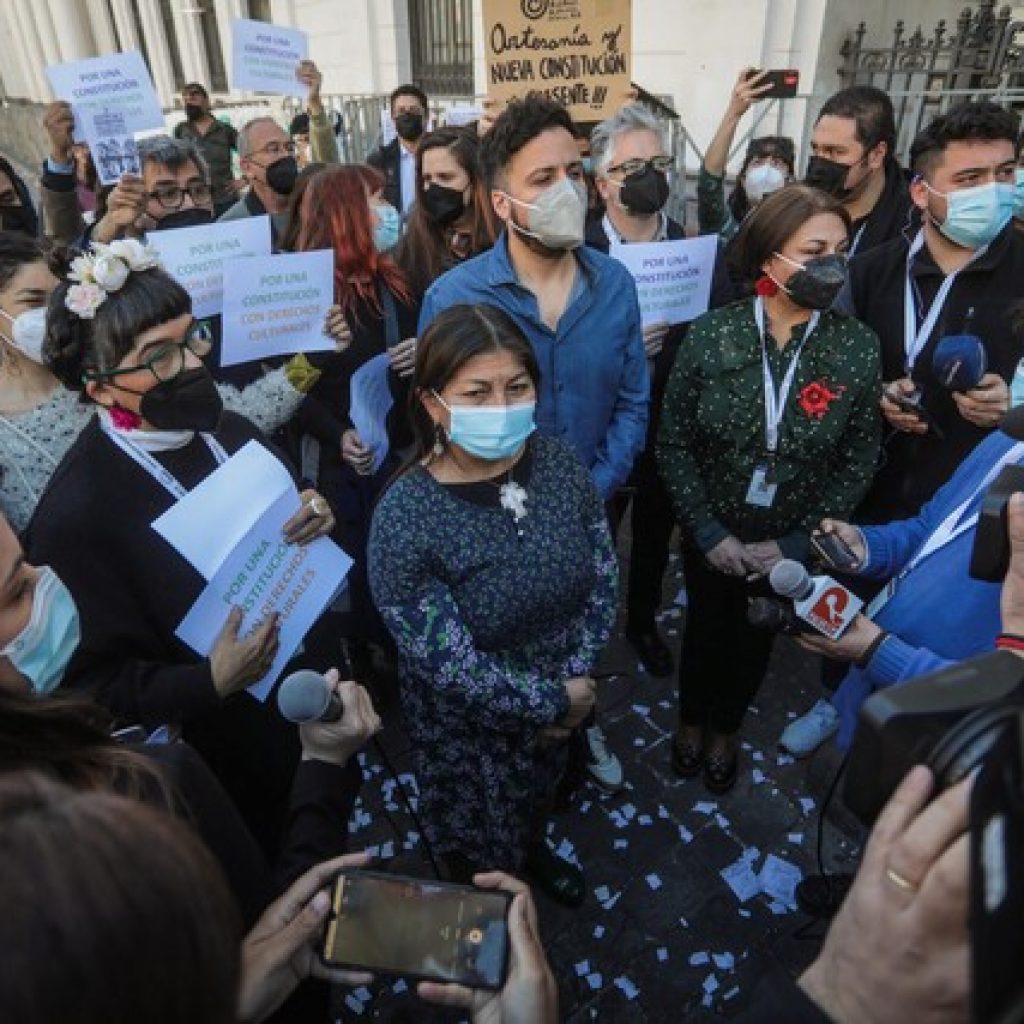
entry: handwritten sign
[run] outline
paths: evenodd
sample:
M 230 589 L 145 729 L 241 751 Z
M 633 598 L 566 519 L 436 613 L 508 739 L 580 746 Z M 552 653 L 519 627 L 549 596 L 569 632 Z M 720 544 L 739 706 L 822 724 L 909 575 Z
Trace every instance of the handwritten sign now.
M 611 246 L 610 254 L 628 268 L 636 283 L 643 326 L 660 323 L 675 324 L 688 322 L 707 311 L 718 244 L 718 235 L 705 235 L 690 239 L 647 243 L 616 244 Z
M 383 463 L 389 449 L 386 419 L 394 403 L 389 384 L 390 359 L 388 353 L 382 353 L 365 363 L 353 373 L 350 382 L 350 398 L 349 417 L 363 445 L 374 451 L 373 472 L 377 471 Z
M 75 119 L 74 138 L 88 143 L 101 184 L 116 183 L 124 173 L 140 174 L 140 165 L 135 140 L 136 134 L 154 129 L 164 130 L 164 117 L 148 71 L 139 51 L 132 51 L 46 67 L 46 74 L 55 95 L 71 104 Z
M 630 85 L 631 37 L 631 0 L 483 0 L 486 93 L 505 100 L 537 90 L 567 106 L 574 119 L 582 121 L 603 120 L 622 104 Z
M 319 250 L 311 252 L 280 254 L 264 257 L 239 257 L 225 262 L 223 270 L 224 294 L 222 349 L 221 366 L 227 366 L 289 353 L 334 350 L 334 341 L 324 333 L 325 317 L 333 302 L 334 286 L 334 250 Z
M 299 30 L 272 25 L 265 22 L 246 19 L 233 19 L 232 24 L 232 87 L 236 88 L 305 98 L 308 88 L 295 77 L 299 62 L 308 58 L 308 34 Z
M 207 225 L 153 232 L 148 237 L 150 244 L 157 249 L 167 271 L 183 285 L 192 298 L 192 312 L 195 317 L 203 318 L 221 314 L 223 307 L 223 268 L 225 260 L 242 256 L 270 256 L 272 252 L 270 221 L 267 215 Z

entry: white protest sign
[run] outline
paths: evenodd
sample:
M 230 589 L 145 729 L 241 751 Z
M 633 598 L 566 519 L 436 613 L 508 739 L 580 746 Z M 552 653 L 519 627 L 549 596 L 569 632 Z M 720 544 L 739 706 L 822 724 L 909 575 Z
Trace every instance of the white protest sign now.
M 324 322 L 334 296 L 334 250 L 319 250 L 310 252 L 281 254 L 264 257 L 241 257 L 226 261 L 223 269 L 224 287 L 221 365 L 228 366 L 278 355 L 314 351 L 332 351 L 336 344 L 324 331 Z
M 250 441 L 152 523 L 152 527 L 194 567 L 206 580 L 210 580 L 267 508 L 283 494 L 294 492 L 294 485 L 288 470 L 267 448 L 255 441 Z
M 362 443 L 374 452 L 373 472 L 378 471 L 389 451 L 389 442 L 386 426 L 386 418 L 393 404 L 393 398 L 389 385 L 389 374 L 390 360 L 387 353 L 383 353 L 364 363 L 351 377 L 349 417 Z
M 707 311 L 718 244 L 718 235 L 704 235 L 690 239 L 645 243 L 612 244 L 609 253 L 629 270 L 636 283 L 643 327 L 658 323 L 675 324 L 688 322 Z
M 70 103 L 75 116 L 75 140 L 88 142 L 101 184 L 117 183 L 123 173 L 141 173 L 134 135 L 153 129 L 165 130 L 163 113 L 148 71 L 139 52 L 133 51 L 46 67 L 46 74 L 56 96 Z
M 233 606 L 241 607 L 244 613 L 239 635 L 246 636 L 272 613 L 280 616 L 279 648 L 268 674 L 247 689 L 251 694 L 264 701 L 300 642 L 340 588 L 353 562 L 337 545 L 325 537 L 304 546 L 285 543 L 282 536 L 283 525 L 298 510 L 300 499 L 293 486 L 270 505 L 229 555 L 176 630 L 177 636 L 201 655 L 209 655 Z
M 233 19 L 232 24 L 232 88 L 279 94 L 306 98 L 308 88 L 295 77 L 299 62 L 308 58 L 308 34 L 302 31 L 247 19 Z
M 465 107 L 455 106 L 449 108 L 445 114 L 445 122 L 448 127 L 464 127 L 479 121 L 482 116 L 482 110 L 477 107 Z
M 221 314 L 223 307 L 223 264 L 226 259 L 242 256 L 269 256 L 272 252 L 270 219 L 267 215 L 213 224 L 152 232 L 148 236 L 148 241 L 159 253 L 166 270 L 185 287 L 192 299 L 192 312 L 198 319 Z

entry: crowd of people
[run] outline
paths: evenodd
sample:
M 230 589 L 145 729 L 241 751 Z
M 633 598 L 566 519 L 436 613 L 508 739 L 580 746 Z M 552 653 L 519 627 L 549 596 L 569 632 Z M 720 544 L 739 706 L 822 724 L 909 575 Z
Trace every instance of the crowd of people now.
M 673 772 L 717 795 L 730 791 L 740 770 L 743 723 L 767 672 L 775 635 L 750 623 L 747 611 L 783 558 L 808 563 L 813 532 L 837 535 L 856 560 L 843 582 L 867 604 L 838 640 L 806 634 L 798 642 L 822 656 L 822 698 L 779 736 L 783 748 L 806 757 L 836 733 L 846 747 L 870 693 L 993 648 L 999 634 L 1024 632 L 1000 605 L 1000 587 L 968 574 L 980 502 L 998 471 L 1024 461 L 1021 437 L 1000 429 L 1024 346 L 1024 175 L 1017 115 L 990 101 L 963 102 L 927 123 L 900 166 L 892 101 L 876 88 L 854 85 L 827 99 L 813 127 L 806 168 L 789 137 L 752 138 L 730 193 L 725 168 L 741 118 L 767 88 L 761 74 L 742 71 L 696 181 L 699 233 L 718 236 L 708 311 L 689 324 L 643 323 L 636 287 L 617 247 L 688 237 L 666 210 L 677 168 L 656 114 L 633 101 L 584 133 L 560 104 L 533 93 L 465 128 L 432 127 L 429 98 L 414 84 L 389 97 L 396 138 L 356 165 L 341 164 L 316 65 L 301 63 L 308 107 L 285 128 L 268 115 L 235 128 L 216 117 L 201 82 L 183 87 L 184 122 L 138 145 L 141 171 L 102 189 L 67 102 L 50 103 L 40 124 L 50 151 L 31 186 L 0 158 L 0 861 L 5 959 L 0 991 L 11 1022 L 313 1020 L 326 1011 L 325 988 L 304 979 L 354 982 L 316 960 L 331 877 L 367 863 L 345 847 L 361 774 L 355 755 L 380 730 L 375 679 L 393 665 L 413 758 L 425 841 L 446 879 L 510 892 L 511 975 L 498 994 L 423 983 L 422 998 L 467 1009 L 475 1020 L 547 1024 L 558 1012 L 526 877 L 559 903 L 579 907 L 587 893 L 583 870 L 557 855 L 545 838 L 559 778 L 571 783 L 575 766 L 605 790 L 621 789 L 629 768 L 608 745 L 597 711 L 597 662 L 616 625 L 620 598 L 617 534 L 629 519 L 625 636 L 651 677 L 678 677 L 679 723 L 670 753 Z M 967 784 L 928 801 L 931 779 L 918 769 L 893 797 L 867 846 L 861 870 L 817 961 L 799 981 L 764 990 L 749 1019 L 862 1021 L 967 1019 Z M 246 690 L 275 665 L 282 623 L 272 614 L 246 632 L 236 608 L 203 658 L 176 631 L 208 581 L 150 525 L 250 443 L 284 466 L 300 496 L 282 543 L 334 539 L 353 560 L 345 588 L 307 633 L 294 663 L 323 672 L 345 714 L 297 728 Z M 322 327 L 334 349 L 221 366 L 222 316 L 194 317 L 191 294 L 159 264 L 153 233 L 268 215 L 275 252 L 333 252 L 333 304 Z M 353 421 L 352 376 L 378 356 L 387 359 L 387 456 L 380 461 Z M 689 603 L 678 665 L 657 624 L 666 568 L 678 537 Z M 952 336 L 981 338 L 984 365 L 966 386 L 944 373 L 935 351 Z M 1024 559 L 1024 510 L 1011 504 L 1015 559 Z M 895 954 L 884 972 L 871 958 L 881 942 Z

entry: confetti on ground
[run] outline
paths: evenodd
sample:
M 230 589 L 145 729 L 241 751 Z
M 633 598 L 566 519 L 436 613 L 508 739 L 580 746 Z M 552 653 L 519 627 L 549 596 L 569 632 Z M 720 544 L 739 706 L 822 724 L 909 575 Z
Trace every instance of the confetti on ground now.
M 709 995 L 715 992 L 719 987 L 719 983 L 717 977 L 712 973 L 707 976 L 704 980 L 703 985 L 704 992 Z
M 686 588 L 681 588 L 677 593 L 673 602 L 676 607 L 686 607 L 688 603 L 688 598 Z
M 815 807 L 815 801 L 809 797 L 801 797 L 799 802 L 805 814 L 809 814 Z
M 656 891 L 662 887 L 662 879 L 655 873 L 651 873 L 646 876 L 646 881 L 649 887 L 652 891 Z
M 710 955 L 706 952 L 699 952 L 691 955 L 688 962 L 690 966 L 702 966 L 708 964 L 710 961 Z
M 575 970 L 578 977 L 582 977 L 591 973 L 591 968 L 589 960 L 585 960 L 575 964 Z
M 680 825 L 678 828 L 678 834 L 683 843 L 690 843 L 693 838 L 693 834 L 684 826 Z
M 594 927 L 593 936 L 594 939 L 600 939 L 604 936 L 605 932 L 605 927 L 602 925 L 598 925 Z
M 763 772 L 759 769 L 754 768 L 752 772 L 752 776 L 754 784 L 760 784 L 765 781 L 766 777 Z
M 777 756 L 776 763 L 779 766 L 787 766 L 795 763 L 795 759 L 789 755 L 784 754 Z
M 669 953 L 666 947 L 659 947 L 656 952 L 657 958 L 659 962 L 663 962 L 667 961 L 669 957 Z
M 614 981 L 614 985 L 622 991 L 628 1000 L 632 1001 L 639 993 L 639 991 L 630 979 L 625 976 L 619 976 Z
M 731 971 L 735 965 L 735 961 L 734 956 L 730 953 L 726 952 L 724 953 L 715 953 L 711 955 L 717 969 L 724 971 Z
M 603 984 L 603 976 L 599 973 L 595 972 L 587 976 L 586 980 L 590 988 L 595 991 L 600 989 Z
M 761 892 L 761 884 L 757 875 L 753 872 L 750 862 L 742 857 L 719 873 L 740 902 L 745 902 Z
M 803 833 L 790 833 L 787 837 L 788 841 L 795 845 L 802 845 L 804 837 Z
M 796 910 L 795 888 L 803 878 L 802 871 L 797 866 L 772 854 L 768 854 L 760 873 L 759 879 L 762 891 L 768 896 L 792 909 Z
M 408 983 L 402 978 L 397 979 L 392 987 L 392 990 L 396 995 L 404 993 L 408 988 Z
M 704 814 L 709 816 L 715 812 L 718 806 L 716 802 L 703 801 L 699 801 L 693 805 L 693 812 Z
M 361 1015 L 365 1013 L 365 1008 L 362 1002 L 355 997 L 354 993 L 350 993 L 346 995 L 344 1002 L 346 1006 L 356 1014 Z

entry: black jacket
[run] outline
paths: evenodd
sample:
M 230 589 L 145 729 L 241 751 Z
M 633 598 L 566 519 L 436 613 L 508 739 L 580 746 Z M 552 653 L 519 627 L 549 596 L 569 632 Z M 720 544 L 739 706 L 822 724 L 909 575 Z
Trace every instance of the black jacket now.
M 969 309 L 974 309 L 972 332 L 981 337 L 987 349 L 989 369 L 1009 383 L 1024 352 L 1024 338 L 1013 332 L 1011 309 L 1024 297 L 1024 239 L 1009 225 L 996 239 L 984 255 L 959 273 L 935 329 L 915 361 L 913 376 L 923 391 L 923 402 L 946 436 L 941 442 L 934 434 L 915 435 L 890 431 L 885 440 L 879 472 L 857 515 L 858 521 L 879 523 L 910 517 L 945 483 L 962 461 L 989 432 L 971 424 L 959 414 L 950 392 L 941 384 L 931 368 L 934 349 L 942 336 L 961 333 Z M 838 305 L 871 327 L 881 339 L 883 380 L 892 381 L 905 375 L 904 310 L 908 238 L 901 236 L 851 260 L 848 288 Z M 919 295 L 919 311 L 929 309 L 945 277 L 925 245 L 914 261 L 911 277 Z
M 918 218 L 909 195 L 907 175 L 895 159 L 888 159 L 885 165 L 885 185 L 879 200 L 869 214 L 853 223 L 851 239 L 857 239 L 855 254 L 862 254 L 900 236 L 914 221 L 915 227 Z
M 401 213 L 403 209 L 401 189 L 401 145 L 397 138 L 387 144 L 374 150 L 367 158 L 366 163 L 380 170 L 385 176 L 386 180 L 383 194 L 386 201 L 393 206 Z

